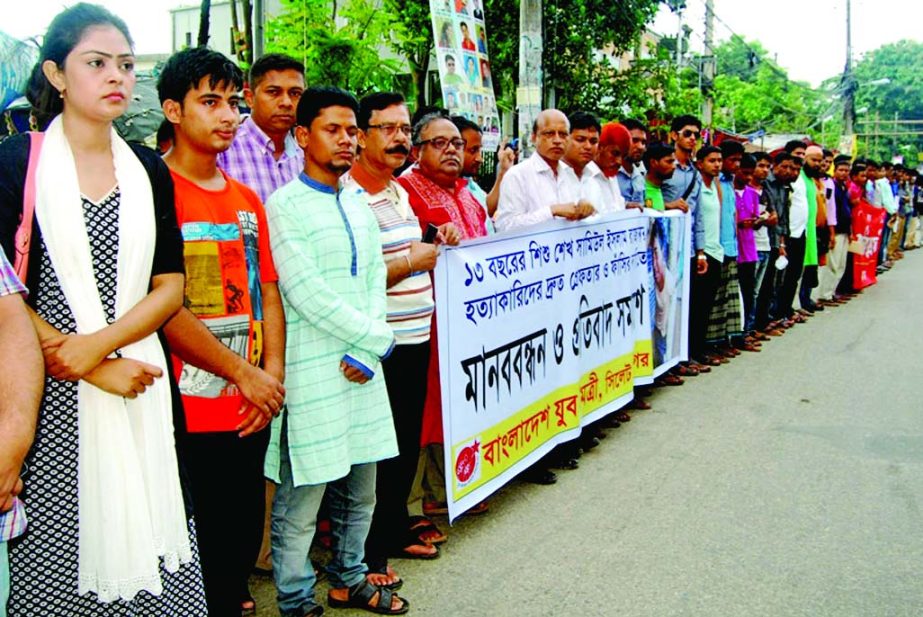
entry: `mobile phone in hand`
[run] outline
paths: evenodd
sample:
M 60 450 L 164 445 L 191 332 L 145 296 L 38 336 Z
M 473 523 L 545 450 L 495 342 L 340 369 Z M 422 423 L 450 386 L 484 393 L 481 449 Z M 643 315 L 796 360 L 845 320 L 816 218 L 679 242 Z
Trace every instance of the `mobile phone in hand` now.
M 439 232 L 438 227 L 430 223 L 427 228 L 422 238 L 422 242 L 429 244 L 433 244 Z

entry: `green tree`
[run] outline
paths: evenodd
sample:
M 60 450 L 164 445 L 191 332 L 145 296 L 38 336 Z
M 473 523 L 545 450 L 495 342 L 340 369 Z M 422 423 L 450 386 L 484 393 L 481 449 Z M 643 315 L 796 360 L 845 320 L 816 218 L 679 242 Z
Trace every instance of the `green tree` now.
M 904 40 L 888 44 L 866 54 L 854 67 L 855 79 L 859 85 L 856 95 L 856 109 L 867 109 L 858 119 L 871 121 L 878 117 L 879 122 L 860 122 L 857 126 L 857 133 L 906 132 L 923 131 L 923 124 L 900 125 L 892 123 L 895 118 L 903 120 L 923 120 L 923 74 L 919 71 L 923 63 L 923 43 L 910 40 Z M 887 135 L 881 136 L 867 135 L 860 139 L 860 151 L 876 158 L 889 158 L 895 154 L 902 154 L 916 164 L 916 154 L 923 150 L 923 135 Z M 889 83 L 873 85 L 869 82 L 878 82 L 887 78 Z
M 305 80 L 308 85 L 335 85 L 354 92 L 360 96 L 375 90 L 390 90 L 394 88 L 395 78 L 402 64 L 395 58 L 382 58 L 382 43 L 390 36 L 392 20 L 387 11 L 382 11 L 374 0 L 284 0 L 284 11 L 266 24 L 266 52 L 286 53 L 303 61 L 306 69 Z
M 417 109 L 424 107 L 428 104 L 425 97 L 428 68 L 434 45 L 429 0 L 383 0 L 382 11 L 392 16 L 390 34 L 386 39 L 392 50 L 405 59 L 410 71 L 413 88 L 411 95 L 415 100 Z
M 746 134 L 762 128 L 769 132 L 802 131 L 817 123 L 823 104 L 820 94 L 810 88 L 808 84 L 791 80 L 784 69 L 780 68 L 769 58 L 769 54 L 758 41 L 747 41 L 735 36 L 714 48 L 717 70 L 712 89 L 714 100 L 714 125 Z M 683 87 L 673 94 L 690 102 L 698 98 L 688 93 L 688 89 L 699 87 L 690 83 L 687 76 Z
M 608 0 L 548 0 L 543 6 L 543 68 L 546 80 L 546 91 L 554 90 L 557 108 L 565 109 L 578 108 L 589 109 L 604 115 L 612 115 L 620 109 L 625 102 L 621 89 L 615 86 L 619 81 L 618 57 L 624 52 L 637 48 L 639 37 L 646 25 L 653 20 L 661 0 L 623 0 L 619 2 Z

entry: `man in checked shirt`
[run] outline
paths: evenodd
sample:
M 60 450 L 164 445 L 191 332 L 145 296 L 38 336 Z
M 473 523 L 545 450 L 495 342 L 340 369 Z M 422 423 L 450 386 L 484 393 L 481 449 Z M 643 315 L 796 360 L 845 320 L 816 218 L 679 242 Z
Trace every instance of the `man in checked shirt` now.
M 6 540 L 12 537 L 22 521 L 20 511 L 13 513 L 14 499 L 22 491 L 21 467 L 33 440 L 44 381 L 44 362 L 36 334 L 22 299 L 26 289 L 17 278 L 4 253 L 0 250 L 0 359 L 4 367 L 0 374 L 0 617 L 6 617 L 6 606 L 9 593 L 9 570 Z

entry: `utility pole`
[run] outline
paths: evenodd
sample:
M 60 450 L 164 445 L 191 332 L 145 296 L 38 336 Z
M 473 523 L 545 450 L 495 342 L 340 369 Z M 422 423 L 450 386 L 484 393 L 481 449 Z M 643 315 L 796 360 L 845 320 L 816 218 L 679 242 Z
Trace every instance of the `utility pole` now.
M 263 56 L 264 48 L 264 11 L 263 0 L 255 0 L 254 2 L 253 57 L 254 61 Z
M 677 8 L 678 27 L 676 41 L 676 65 L 678 69 L 682 68 L 683 46 L 684 40 L 683 17 L 682 7 Z
M 854 134 L 854 125 L 856 117 L 855 104 L 855 94 L 857 86 L 855 79 L 852 73 L 851 56 L 851 0 L 846 0 L 846 62 L 842 81 L 844 93 L 844 134 L 848 136 Z
M 520 4 L 519 69 L 519 80 L 516 94 L 521 160 L 533 151 L 530 141 L 532 125 L 542 107 L 542 51 L 543 47 L 542 30 L 542 0 L 521 0 Z
M 705 56 L 703 67 L 704 76 L 702 87 L 704 98 L 702 109 L 702 119 L 704 128 L 712 128 L 714 102 L 713 93 L 713 87 L 716 69 L 716 63 L 713 46 L 714 40 L 714 0 L 706 0 L 705 27 Z

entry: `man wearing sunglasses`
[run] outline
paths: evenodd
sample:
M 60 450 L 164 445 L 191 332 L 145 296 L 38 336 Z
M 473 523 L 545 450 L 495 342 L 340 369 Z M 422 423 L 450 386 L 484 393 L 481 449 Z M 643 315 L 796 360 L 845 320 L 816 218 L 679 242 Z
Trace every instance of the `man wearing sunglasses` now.
M 700 250 L 705 244 L 705 235 L 697 211 L 701 193 L 703 180 L 696 167 L 696 155 L 702 128 L 701 120 L 691 115 L 681 115 L 673 119 L 671 123 L 670 138 L 674 145 L 675 168 L 672 177 L 664 180 L 661 188 L 665 209 L 679 209 L 691 213 L 693 219 L 692 251 Z M 677 369 L 677 374 L 692 376 L 700 372 L 705 372 L 709 369 L 697 361 L 690 361 Z
M 681 205 L 686 206 L 685 210 L 694 211 L 700 194 L 702 180 L 695 167 L 695 155 L 701 135 L 701 121 L 693 115 L 684 115 L 674 118 L 671 124 L 670 137 L 674 144 L 675 152 L 676 168 L 672 177 L 663 183 L 663 196 L 668 209 L 672 203 L 674 209 Z

